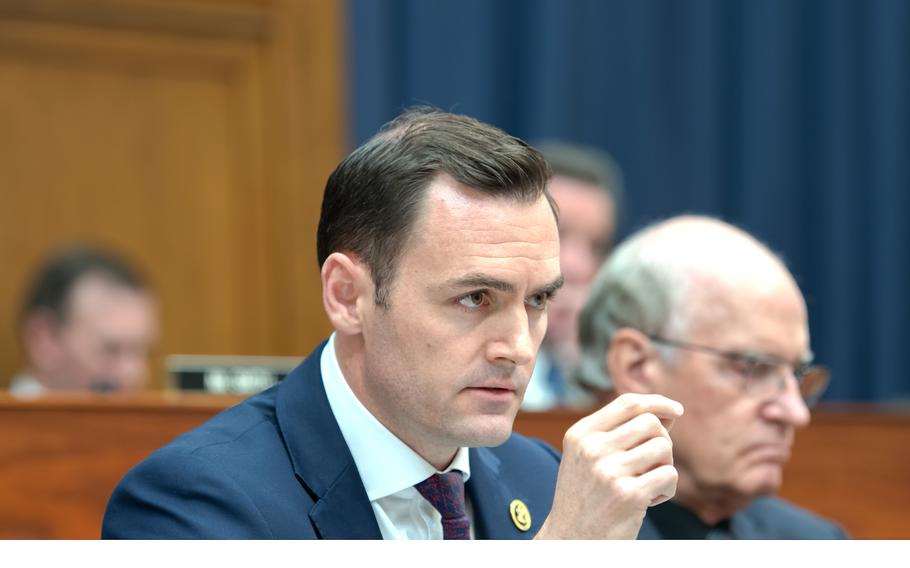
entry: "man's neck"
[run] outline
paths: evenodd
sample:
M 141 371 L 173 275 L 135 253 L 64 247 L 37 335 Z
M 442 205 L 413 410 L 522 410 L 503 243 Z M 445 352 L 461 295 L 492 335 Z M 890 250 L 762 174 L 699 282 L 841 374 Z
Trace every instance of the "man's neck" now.
M 696 484 L 694 480 L 680 469 L 676 495 L 673 500 L 693 513 L 704 523 L 708 525 L 714 525 L 733 516 L 736 512 L 745 508 L 753 499 L 723 488 Z
M 457 447 L 453 449 L 449 448 L 442 449 L 438 448 L 422 448 L 412 444 L 393 431 L 403 442 L 439 471 L 444 471 L 450 466 L 458 451 Z
M 407 446 L 439 471 L 443 471 L 450 465 L 458 451 L 458 446 L 448 447 L 442 447 L 420 443 L 420 439 L 429 439 L 429 436 L 409 436 L 400 426 L 398 422 L 389 418 L 377 404 L 373 404 L 371 398 L 367 393 L 368 389 L 364 356 L 364 346 L 362 340 L 358 337 L 346 337 L 336 333 L 335 340 L 335 353 L 344 379 L 357 399 L 380 423 Z

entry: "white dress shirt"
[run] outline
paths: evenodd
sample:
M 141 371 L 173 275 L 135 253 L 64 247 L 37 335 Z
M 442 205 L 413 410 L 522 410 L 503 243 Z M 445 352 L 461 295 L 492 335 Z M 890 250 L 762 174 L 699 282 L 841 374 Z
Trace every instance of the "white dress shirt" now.
M 462 472 L 466 482 L 470 475 L 469 455 L 467 447 L 460 448 L 448 468 L 442 472 L 438 471 L 378 421 L 354 394 L 342 373 L 334 346 L 335 333 L 332 333 L 321 355 L 321 375 L 330 406 L 357 467 L 381 532 L 384 539 L 443 539 L 440 513 L 412 486 L 435 474 L 456 470 Z M 473 515 L 469 506 L 467 510 L 471 525 L 471 533 L 473 538 Z
M 9 388 L 10 394 L 19 398 L 34 398 L 43 394 L 47 391 L 46 387 L 31 375 L 23 373 L 14 377 L 11 381 Z

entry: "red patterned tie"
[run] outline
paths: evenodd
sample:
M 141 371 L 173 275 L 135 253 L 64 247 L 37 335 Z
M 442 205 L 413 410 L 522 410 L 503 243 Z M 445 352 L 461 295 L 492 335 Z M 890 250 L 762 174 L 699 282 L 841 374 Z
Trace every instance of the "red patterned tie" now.
M 463 474 L 457 470 L 441 474 L 435 474 L 424 481 L 414 486 L 422 496 L 430 502 L 442 515 L 443 540 L 470 540 L 470 523 L 465 510 L 464 481 Z

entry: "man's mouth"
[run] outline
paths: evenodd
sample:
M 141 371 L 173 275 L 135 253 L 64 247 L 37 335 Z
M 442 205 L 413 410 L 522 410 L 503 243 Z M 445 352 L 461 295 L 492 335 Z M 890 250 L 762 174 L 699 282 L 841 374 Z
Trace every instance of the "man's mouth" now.
M 762 443 L 751 446 L 748 450 L 752 457 L 761 461 L 769 461 L 784 464 L 788 462 L 790 458 L 790 445 L 785 443 L 780 442 L 778 443 Z
M 517 394 L 517 387 L 512 382 L 502 382 L 500 383 L 483 384 L 465 388 L 465 391 L 492 400 L 512 400 Z

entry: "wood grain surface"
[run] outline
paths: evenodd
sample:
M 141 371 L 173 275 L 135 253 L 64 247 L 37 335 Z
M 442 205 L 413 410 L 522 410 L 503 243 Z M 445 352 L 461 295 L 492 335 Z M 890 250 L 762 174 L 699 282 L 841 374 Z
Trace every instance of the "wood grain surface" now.
M 175 353 L 305 356 L 330 329 L 322 312 L 315 237 L 324 182 L 345 151 L 342 27 L 342 3 L 305 0 L 38 0 L 26 2 L 0 0 L 0 249 L 0 387 L 24 365 L 15 326 L 27 283 L 41 260 L 62 245 L 81 242 L 111 248 L 132 260 L 150 279 L 159 301 L 164 329 L 152 361 L 152 387 L 162 384 L 162 358 Z

